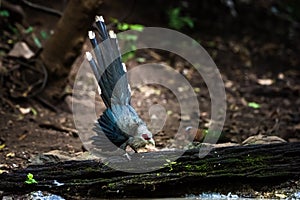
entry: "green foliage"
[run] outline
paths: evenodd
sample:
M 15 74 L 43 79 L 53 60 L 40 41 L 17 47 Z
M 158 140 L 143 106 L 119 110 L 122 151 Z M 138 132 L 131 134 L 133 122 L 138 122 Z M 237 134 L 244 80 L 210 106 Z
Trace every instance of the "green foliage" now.
M 123 55 L 122 56 L 123 63 L 135 57 L 135 52 L 137 48 L 135 44 L 138 38 L 137 36 L 138 35 L 123 33 L 119 39 L 123 40 L 126 43 L 124 44 L 126 49 L 130 51 Z M 144 28 L 144 26 L 140 24 L 130 24 L 122 22 L 119 22 L 118 19 L 112 18 L 111 19 L 111 20 L 116 26 L 119 31 L 125 31 L 130 30 L 142 32 Z
M 139 32 L 143 31 L 144 27 L 143 25 L 139 24 L 130 24 L 122 22 L 121 23 L 118 19 L 114 18 L 111 18 L 111 21 L 115 24 L 116 24 L 117 29 L 120 31 L 132 30 L 137 31 L 141 31 Z
M 117 29 L 121 31 L 132 30 L 139 31 L 143 31 L 144 26 L 139 24 L 133 24 L 121 23 L 117 23 Z
M 47 39 L 48 37 L 48 35 L 46 31 L 42 30 L 41 32 L 40 30 L 40 34 L 43 39 Z
M 38 37 L 36 37 L 33 33 L 32 38 L 35 44 L 38 48 L 42 48 L 42 45 Z
M 188 16 L 182 16 L 181 13 L 181 8 L 177 7 L 176 8 L 172 8 L 168 10 L 167 14 L 168 14 L 169 23 L 169 27 L 173 28 L 177 30 L 179 30 L 186 26 L 193 28 L 194 26 L 194 20 Z
M 0 16 L 3 17 L 9 17 L 10 15 L 9 11 L 5 10 L 0 10 Z
M 28 28 L 24 30 L 24 33 L 29 34 L 31 34 L 31 36 L 35 44 L 38 48 L 42 48 L 42 45 L 40 39 L 36 36 L 34 32 L 34 28 L 31 26 L 28 27 Z
M 124 41 L 124 45 L 126 46 L 125 48 L 130 51 L 128 51 L 128 52 L 122 55 L 122 59 L 124 63 L 125 62 L 135 57 L 135 52 L 137 49 L 137 47 L 135 43 L 136 43 L 137 39 L 138 39 L 136 35 L 130 34 L 122 34 L 121 36 L 120 34 L 120 39 Z
M 250 107 L 256 109 L 260 108 L 260 105 L 257 103 L 253 102 L 249 102 L 248 105 Z
M 32 28 L 34 27 L 30 26 L 23 32 L 27 33 L 25 34 L 32 33 L 34 29 Z
M 177 162 L 169 160 L 170 159 L 166 159 L 167 164 L 166 162 L 164 165 L 164 166 L 169 168 L 169 171 L 173 171 L 173 165 L 177 164 Z
M 32 107 L 30 109 L 33 115 L 36 116 L 37 116 L 38 113 L 37 110 Z
M 38 182 L 33 178 L 33 174 L 29 173 L 27 174 L 27 178 L 25 182 L 27 184 L 35 184 Z
M 146 59 L 142 57 L 137 57 L 136 60 L 137 62 L 142 63 L 146 62 Z

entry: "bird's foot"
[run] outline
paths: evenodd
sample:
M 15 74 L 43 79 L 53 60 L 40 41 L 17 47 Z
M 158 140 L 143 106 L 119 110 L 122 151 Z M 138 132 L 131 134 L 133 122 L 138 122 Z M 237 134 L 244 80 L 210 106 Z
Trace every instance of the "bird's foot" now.
M 131 161 L 131 157 L 126 151 L 126 153 L 122 155 L 125 157 L 130 161 Z

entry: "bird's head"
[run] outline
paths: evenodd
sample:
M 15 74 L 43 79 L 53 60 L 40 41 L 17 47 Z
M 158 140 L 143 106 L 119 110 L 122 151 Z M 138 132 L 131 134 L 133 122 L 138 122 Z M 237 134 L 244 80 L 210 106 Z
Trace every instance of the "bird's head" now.
M 145 125 L 140 125 L 137 129 L 137 136 L 141 138 L 145 144 L 146 146 L 146 144 L 150 144 L 154 146 L 155 146 L 155 142 L 153 138 L 153 135 L 148 129 Z
M 135 136 L 130 137 L 128 141 L 128 145 L 134 150 L 137 152 L 137 150 L 141 148 L 146 146 L 147 145 L 153 145 L 155 148 L 155 141 L 154 141 L 152 133 L 147 129 L 146 125 L 142 124 L 144 125 L 140 125 L 136 130 Z

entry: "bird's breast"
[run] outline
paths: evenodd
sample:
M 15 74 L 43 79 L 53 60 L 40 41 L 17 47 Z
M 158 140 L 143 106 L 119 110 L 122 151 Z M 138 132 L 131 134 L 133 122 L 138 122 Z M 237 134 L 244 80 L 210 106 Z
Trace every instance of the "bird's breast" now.
M 115 116 L 118 127 L 125 133 L 132 136 L 136 135 L 137 129 L 140 124 L 144 122 L 139 118 L 139 117 L 133 108 L 129 105 L 117 105 L 119 106 L 114 106 L 113 105 L 112 110 Z

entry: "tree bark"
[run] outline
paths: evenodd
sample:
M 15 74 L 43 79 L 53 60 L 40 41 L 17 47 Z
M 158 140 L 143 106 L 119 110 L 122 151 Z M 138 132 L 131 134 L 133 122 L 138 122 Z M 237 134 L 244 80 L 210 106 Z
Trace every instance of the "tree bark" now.
M 136 162 L 129 161 L 123 157 L 116 157 L 104 163 L 95 160 L 77 161 L 70 161 L 40 165 L 30 166 L 26 169 L 7 174 L 0 175 L 0 191 L 4 191 L 4 194 L 15 194 L 17 191 L 22 194 L 38 190 L 48 191 L 69 198 L 77 196 L 84 197 L 140 197 L 163 197 L 182 196 L 186 194 L 197 193 L 212 191 L 225 193 L 239 191 L 248 188 L 261 191 L 263 187 L 270 187 L 284 182 L 290 179 L 295 179 L 299 178 L 300 172 L 300 143 L 283 143 L 279 144 L 258 145 L 231 147 L 213 149 L 205 158 L 199 158 L 199 150 L 195 149 L 186 151 L 176 162 L 162 165 L 161 169 L 146 173 L 128 173 L 112 169 L 107 166 L 107 162 L 113 163 L 114 162 L 123 163 L 125 168 L 135 167 Z M 162 151 L 149 153 L 135 154 L 131 159 L 142 159 L 147 163 L 156 162 L 158 158 L 163 158 L 170 159 L 174 156 L 178 155 L 178 151 Z M 28 185 L 24 183 L 27 173 L 32 173 L 39 184 Z M 60 186 L 54 185 L 54 180 L 64 184 Z
M 72 64 L 75 60 L 80 54 L 82 46 L 84 42 L 87 37 L 87 32 L 91 27 L 94 21 L 96 13 L 99 9 L 102 2 L 101 0 L 70 0 L 64 12 L 63 17 L 59 21 L 56 27 L 53 35 L 47 41 L 41 54 L 41 58 L 46 67 L 48 71 L 49 76 L 48 85 L 45 92 L 48 96 L 56 96 L 62 93 L 62 90 L 66 84 L 67 78 L 71 69 Z

